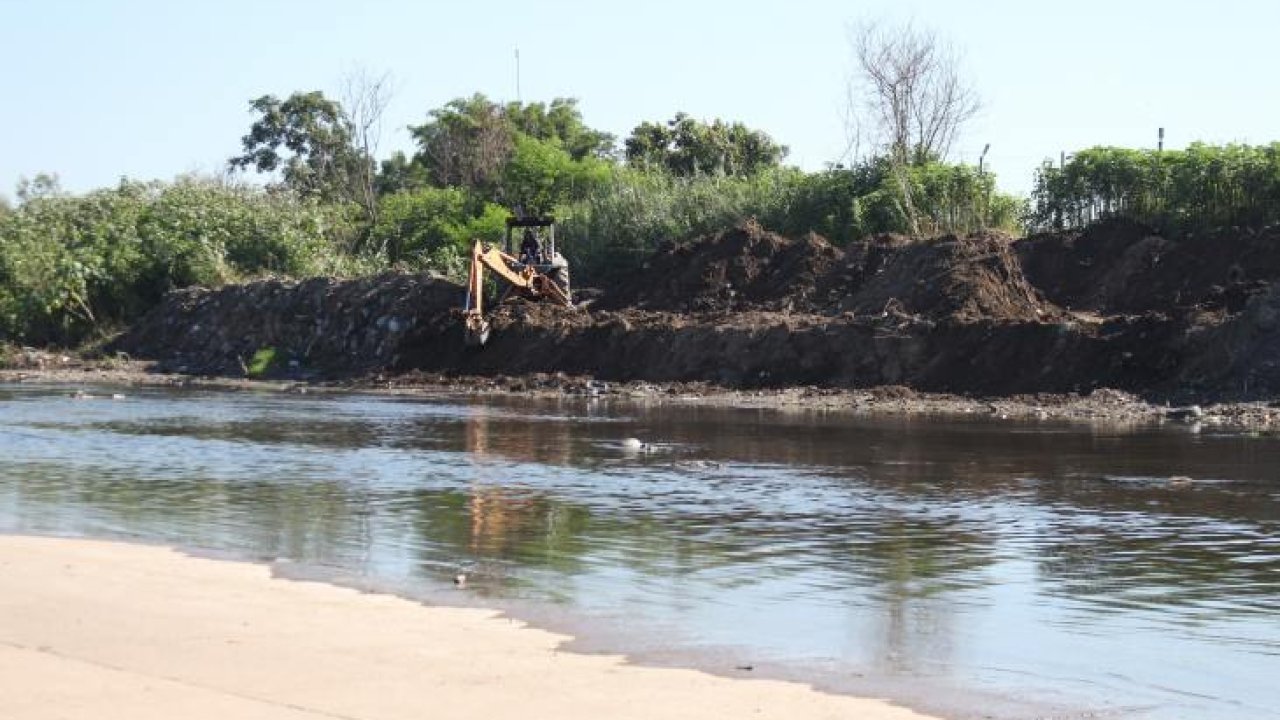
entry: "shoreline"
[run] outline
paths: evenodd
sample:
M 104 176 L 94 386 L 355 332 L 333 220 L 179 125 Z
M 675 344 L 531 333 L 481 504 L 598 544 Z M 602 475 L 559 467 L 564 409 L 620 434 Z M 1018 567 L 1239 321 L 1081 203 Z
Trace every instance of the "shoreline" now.
M 140 361 L 84 361 L 63 356 L 63 362 L 50 355 L 52 367 L 0 366 L 0 383 L 52 385 L 92 385 L 324 394 L 363 393 L 406 397 L 523 398 L 538 400 L 571 400 L 805 412 L 853 413 L 893 416 L 923 415 L 964 419 L 983 418 L 1000 421 L 1060 422 L 1137 428 L 1168 426 L 1194 432 L 1207 431 L 1248 434 L 1280 434 L 1280 402 L 1230 402 L 1172 407 L 1149 402 L 1129 393 L 1103 388 L 1084 394 L 1050 394 L 980 397 L 924 392 L 901 386 L 850 389 L 813 386 L 751 389 L 724 388 L 703 383 L 603 382 L 587 377 L 552 374 L 512 376 L 458 376 L 413 372 L 394 374 L 378 373 L 351 378 L 324 380 L 260 379 L 159 373 L 152 363 Z
M 0 693 L 0 715 L 25 720 L 69 718 L 231 717 L 298 720 L 319 717 L 358 719 L 420 718 L 427 714 L 446 717 L 689 718 L 742 716 L 903 720 L 931 718 L 883 700 L 824 693 L 802 683 L 771 679 L 728 678 L 701 671 L 633 665 L 622 655 L 580 654 L 563 648 L 573 637 L 532 627 L 488 609 L 434 606 L 320 582 L 282 578 L 266 564 L 197 557 L 167 547 L 100 540 L 0 534 L 0 686 L 10 683 L 23 691 Z
M 1056 716 L 1071 717 L 1080 713 L 1080 700 L 1059 697 L 1056 688 L 1019 685 L 984 689 L 984 685 L 854 672 L 809 658 L 774 658 L 738 652 L 743 649 L 726 645 L 690 650 L 671 637 L 656 646 L 649 639 L 595 618 L 510 599 L 479 599 L 470 593 L 458 593 L 445 579 L 439 590 L 418 591 L 344 574 L 333 574 L 321 566 L 294 563 L 282 558 L 213 550 L 172 538 L 159 540 L 108 531 L 89 533 L 90 542 L 141 544 L 195 557 L 261 565 L 274 577 L 403 598 L 412 603 L 479 610 L 495 614 L 501 620 L 537 627 L 561 638 L 558 648 L 561 652 L 620 658 L 627 664 L 647 668 L 691 669 L 719 678 L 734 680 L 745 677 L 801 684 L 818 692 L 842 696 L 887 698 L 890 703 L 947 718 Z M 147 374 L 143 379 L 118 368 L 109 373 L 104 369 L 49 373 L 28 379 L 34 384 L 52 383 L 61 386 L 49 396 L 57 400 L 81 388 L 90 390 L 98 401 L 111 402 L 116 387 L 132 396 L 127 382 L 136 381 L 135 387 L 175 387 L 250 394 L 261 398 L 266 393 L 316 393 L 322 403 L 329 392 L 336 399 L 355 392 L 456 403 L 466 397 L 489 396 L 499 403 L 501 398 L 540 397 L 546 402 L 569 402 L 568 408 L 580 408 L 590 401 L 567 389 L 527 389 L 516 394 L 497 387 L 484 392 L 465 393 L 445 387 L 377 388 L 310 386 L 287 383 Z M 660 394 L 653 401 L 681 408 L 700 402 L 695 396 Z M 728 406 L 722 395 L 701 403 L 709 407 Z M 885 412 L 911 412 L 888 403 Z M 603 405 L 609 412 L 626 411 L 626 407 Z M 755 407 L 775 412 L 773 406 L 762 403 Z M 742 663 L 750 663 L 752 672 L 742 673 Z M 865 412 L 846 408 L 834 412 Z M 0 561 L 0 576 L 8 569 Z

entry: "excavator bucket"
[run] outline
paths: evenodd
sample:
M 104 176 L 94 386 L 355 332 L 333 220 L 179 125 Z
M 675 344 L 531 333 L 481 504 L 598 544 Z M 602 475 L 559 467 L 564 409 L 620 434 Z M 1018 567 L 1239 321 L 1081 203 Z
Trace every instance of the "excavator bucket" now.
M 479 347 L 487 343 L 491 333 L 491 327 L 489 322 L 479 315 L 468 315 L 465 322 L 464 335 L 464 345 L 468 347 Z

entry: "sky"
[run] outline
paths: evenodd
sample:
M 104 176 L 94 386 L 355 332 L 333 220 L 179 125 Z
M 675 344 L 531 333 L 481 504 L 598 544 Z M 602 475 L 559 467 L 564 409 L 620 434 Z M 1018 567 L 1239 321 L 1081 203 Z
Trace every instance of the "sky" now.
M 419 2 L 383 0 L 130 1 L 0 0 L 0 193 L 11 198 L 18 178 L 56 172 L 64 188 L 77 193 L 130 180 L 169 179 L 188 172 L 220 173 L 254 119 L 247 105 L 259 95 L 318 90 L 337 98 L 344 78 L 356 72 L 390 76 L 395 91 L 385 117 L 379 156 L 414 148 L 405 126 L 422 123 L 431 109 L 478 91 L 501 101 L 517 99 L 516 49 L 520 50 L 519 98 L 527 102 L 577 97 L 586 123 L 624 138 L 639 122 L 666 120 L 680 110 L 702 119 L 723 118 L 765 131 L 790 149 L 788 162 L 813 171 L 840 160 L 846 148 L 846 85 L 853 69 L 848 29 L 859 20 L 914 24 L 934 31 L 958 50 L 962 72 L 983 99 L 983 111 L 966 127 L 951 159 L 975 163 L 987 143 L 986 166 L 997 172 L 1002 190 L 1025 194 L 1041 161 L 1093 145 L 1154 147 L 1159 126 L 1166 128 L 1166 147 L 1179 148 L 1192 141 L 1265 143 L 1280 140 L 1280 42 L 1280 4 L 1267 0 L 1206 2 L 963 0 L 626 2 Z

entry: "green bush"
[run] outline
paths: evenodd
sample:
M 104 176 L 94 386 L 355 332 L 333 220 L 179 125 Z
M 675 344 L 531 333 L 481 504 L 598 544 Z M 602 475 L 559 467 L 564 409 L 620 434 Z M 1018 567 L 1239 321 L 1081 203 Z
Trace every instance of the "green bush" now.
M 293 196 L 198 179 L 185 179 L 172 183 L 122 182 L 118 187 L 76 196 L 53 194 L 30 198 L 0 220 L 0 339 L 68 343 L 128 321 L 155 304 L 169 289 L 195 284 L 213 285 L 265 273 L 300 276 L 327 273 L 352 264 L 337 258 L 352 229 L 342 208 L 297 200 Z
M 1235 145 L 1213 146 L 1196 143 L 1184 150 L 1138 150 L 1110 147 L 1095 147 L 1077 153 L 1061 168 L 1047 164 L 1038 170 L 1027 224 L 1040 230 L 1082 227 L 1105 217 L 1125 216 L 1169 233 L 1190 232 L 1234 225 L 1257 227 L 1280 221 L 1280 142 L 1262 146 Z
M 545 214 L 551 212 L 558 206 L 587 197 L 595 189 L 607 185 L 611 175 L 611 165 L 606 161 L 589 156 L 577 161 L 556 142 L 538 140 L 523 134 L 516 134 L 513 152 L 503 170 L 501 191 L 531 214 Z
M 275 347 L 265 347 L 256 351 L 245 366 L 245 373 L 247 377 L 254 378 L 261 378 L 274 369 L 279 365 L 278 353 Z
M 662 242 L 683 240 L 693 236 L 718 230 L 747 217 L 767 217 L 776 214 L 799 170 L 778 170 L 749 177 L 709 176 L 678 177 L 659 171 L 645 171 L 629 168 L 615 168 L 607 182 L 593 188 L 581 199 L 562 208 L 559 213 L 562 218 L 561 232 L 565 247 L 582 276 L 592 283 L 605 283 L 637 266 Z
M 395 193 L 381 199 L 378 221 L 369 229 L 367 247 L 387 262 L 418 268 L 429 268 L 451 275 L 460 274 L 458 267 L 473 241 L 499 242 L 504 236 L 507 211 L 499 206 L 477 201 L 465 191 L 455 188 L 422 188 L 417 190 Z

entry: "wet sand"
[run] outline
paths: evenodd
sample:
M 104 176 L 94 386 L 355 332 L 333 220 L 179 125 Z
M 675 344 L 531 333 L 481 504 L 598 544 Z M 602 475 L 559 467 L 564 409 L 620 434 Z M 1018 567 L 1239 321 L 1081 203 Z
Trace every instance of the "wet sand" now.
M 627 664 L 621 657 L 572 654 L 558 649 L 567 637 L 531 628 L 487 610 L 434 607 L 329 585 L 274 578 L 267 566 L 191 557 L 165 548 L 99 541 L 0 536 L 0 717 L 15 720 L 221 718 L 255 720 L 439 718 L 841 718 L 896 720 L 927 717 L 879 700 L 824 694 L 800 684 L 769 680 L 723 678 L 692 670 L 646 668 Z

